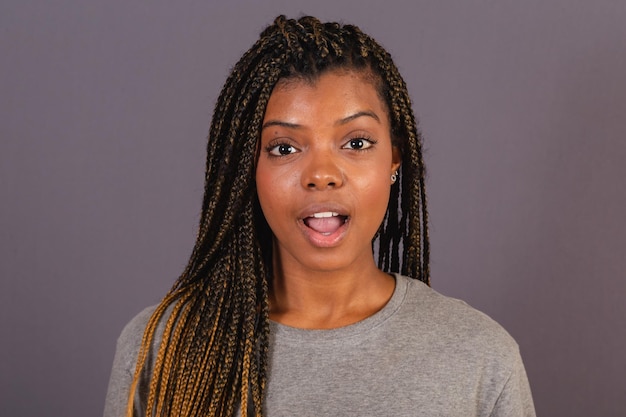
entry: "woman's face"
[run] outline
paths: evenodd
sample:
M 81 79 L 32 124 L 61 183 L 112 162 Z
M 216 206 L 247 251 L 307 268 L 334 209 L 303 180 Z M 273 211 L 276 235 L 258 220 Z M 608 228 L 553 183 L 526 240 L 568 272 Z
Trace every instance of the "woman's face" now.
M 256 171 L 256 181 L 259 200 L 265 217 L 274 235 L 274 253 L 283 271 L 337 271 L 348 268 L 359 268 L 373 263 L 371 241 L 381 223 L 386 211 L 392 182 L 390 177 L 400 165 L 400 153 L 391 143 L 389 116 L 369 76 L 355 72 L 332 71 L 322 75 L 314 82 L 297 79 L 284 80 L 278 83 L 269 100 L 263 122 L 260 154 Z

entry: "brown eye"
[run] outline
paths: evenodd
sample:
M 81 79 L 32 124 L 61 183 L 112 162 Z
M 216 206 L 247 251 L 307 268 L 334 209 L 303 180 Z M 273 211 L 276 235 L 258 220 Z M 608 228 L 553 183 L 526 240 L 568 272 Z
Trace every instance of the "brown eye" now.
M 277 149 L 279 154 L 282 155 L 287 155 L 291 153 L 292 153 L 292 147 L 288 145 L 279 145 Z
M 343 147 L 344 149 L 359 150 L 364 150 L 370 148 L 375 142 L 371 140 L 364 138 L 353 138 L 355 139 L 350 139 Z
M 273 156 L 286 156 L 297 152 L 297 150 L 294 146 L 287 144 L 282 143 L 284 144 L 279 144 L 268 148 L 268 153 Z
M 362 139 L 354 139 L 350 141 L 350 147 L 354 149 L 362 149 L 364 145 L 364 143 Z

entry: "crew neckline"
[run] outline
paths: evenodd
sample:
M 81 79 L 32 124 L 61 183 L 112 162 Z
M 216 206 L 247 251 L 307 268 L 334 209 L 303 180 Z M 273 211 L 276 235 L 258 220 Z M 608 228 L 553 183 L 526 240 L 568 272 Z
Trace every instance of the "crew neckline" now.
M 352 324 L 332 329 L 308 329 L 298 328 L 286 325 L 270 320 L 270 335 L 274 338 L 278 338 L 282 341 L 304 342 L 309 341 L 321 342 L 349 338 L 360 335 L 381 325 L 396 313 L 401 306 L 405 298 L 410 279 L 394 272 L 395 287 L 391 297 L 388 301 L 379 311 L 368 317 L 362 320 Z

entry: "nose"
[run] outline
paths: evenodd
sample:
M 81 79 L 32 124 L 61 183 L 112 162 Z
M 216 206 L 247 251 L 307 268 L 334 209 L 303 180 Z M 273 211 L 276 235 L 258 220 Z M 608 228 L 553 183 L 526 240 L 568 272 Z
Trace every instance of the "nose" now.
M 323 153 L 315 155 L 310 155 L 308 163 L 302 174 L 302 186 L 311 190 L 324 190 L 338 188 L 342 186 L 344 181 L 343 172 L 333 157 L 324 151 Z

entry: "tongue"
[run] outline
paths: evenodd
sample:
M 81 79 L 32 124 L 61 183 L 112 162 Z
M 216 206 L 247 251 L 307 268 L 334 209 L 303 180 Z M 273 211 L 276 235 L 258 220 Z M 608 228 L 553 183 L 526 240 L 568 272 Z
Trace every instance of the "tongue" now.
M 342 217 L 338 216 L 332 216 L 334 217 L 321 218 L 307 217 L 304 221 L 307 226 L 315 231 L 319 233 L 330 234 L 336 231 L 342 225 L 344 221 Z

